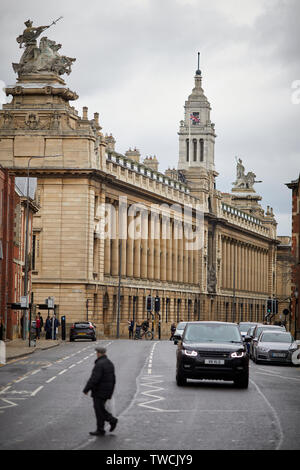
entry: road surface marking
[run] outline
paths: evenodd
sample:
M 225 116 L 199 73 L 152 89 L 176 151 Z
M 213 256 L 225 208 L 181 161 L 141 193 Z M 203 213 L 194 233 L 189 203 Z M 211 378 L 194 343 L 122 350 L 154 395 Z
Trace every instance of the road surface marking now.
M 39 370 L 36 370 L 32 372 L 31 371 L 31 375 L 34 375 L 40 371 L 41 371 L 41 369 L 37 369 Z
M 1 390 L 0 394 L 5 393 L 10 387 L 11 389 L 11 386 L 7 386 L 7 387 L 2 390 Z
M 31 393 L 31 396 L 36 396 L 38 392 L 44 388 L 44 386 L 39 386 L 41 387 L 38 387 L 35 391 Z
M 262 397 L 267 404 L 271 410 L 274 416 L 276 424 L 277 424 L 279 435 L 279 439 L 278 443 L 276 447 L 276 450 L 279 450 L 282 444 L 284 437 L 283 431 L 282 429 L 280 420 L 278 415 L 275 409 L 271 404 L 267 398 L 263 393 L 255 382 L 251 379 L 250 380 L 250 381 L 255 387 L 260 396 Z
M 300 378 L 293 377 L 283 376 L 276 374 L 277 375 L 268 372 L 264 372 L 256 371 L 257 373 L 262 375 L 266 375 L 270 377 L 279 378 L 281 378 L 289 380 L 293 380 L 300 381 Z
M 67 370 L 66 368 L 65 370 L 62 370 L 61 373 L 60 371 L 58 375 L 60 375 L 64 374 Z
M 51 382 L 57 377 L 55 376 L 51 378 L 46 381 L 46 383 L 50 383 Z
M 69 366 L 69 370 L 70 369 L 76 366 L 76 364 L 71 364 L 73 365 Z
M 14 383 L 18 383 L 22 381 L 27 378 L 28 378 L 28 375 L 25 376 L 20 378 L 16 380 L 14 380 Z

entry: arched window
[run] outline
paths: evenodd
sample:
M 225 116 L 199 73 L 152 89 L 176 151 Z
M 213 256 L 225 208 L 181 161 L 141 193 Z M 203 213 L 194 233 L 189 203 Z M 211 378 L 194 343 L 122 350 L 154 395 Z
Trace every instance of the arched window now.
M 186 161 L 189 162 L 189 139 L 186 139 Z

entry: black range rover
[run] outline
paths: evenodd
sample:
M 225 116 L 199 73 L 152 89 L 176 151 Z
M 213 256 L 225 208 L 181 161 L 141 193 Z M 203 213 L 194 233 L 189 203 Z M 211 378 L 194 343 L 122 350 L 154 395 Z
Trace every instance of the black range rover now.
M 238 325 L 234 323 L 201 321 L 202 322 L 189 322 L 186 326 L 181 340 L 178 345 L 177 352 L 176 380 L 177 385 L 181 386 L 186 384 L 187 379 L 208 379 L 217 380 L 234 381 L 235 385 L 240 388 L 248 388 L 249 376 L 249 359 L 240 332 Z

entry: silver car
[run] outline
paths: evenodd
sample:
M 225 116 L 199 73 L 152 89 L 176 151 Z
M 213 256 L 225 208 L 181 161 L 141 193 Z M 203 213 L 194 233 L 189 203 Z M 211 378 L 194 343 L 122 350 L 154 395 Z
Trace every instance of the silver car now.
M 254 329 L 253 333 L 252 334 L 252 341 L 251 339 L 249 354 L 251 359 L 253 359 L 255 355 L 255 350 L 257 345 L 258 339 L 262 331 L 267 330 L 286 331 L 285 327 L 284 326 L 270 325 L 257 325 Z
M 277 330 L 272 330 L 266 330 L 262 331 L 258 339 L 253 358 L 254 362 L 257 363 L 262 361 L 271 362 L 292 363 L 292 355 L 298 348 L 298 344 L 294 340 L 291 333 Z

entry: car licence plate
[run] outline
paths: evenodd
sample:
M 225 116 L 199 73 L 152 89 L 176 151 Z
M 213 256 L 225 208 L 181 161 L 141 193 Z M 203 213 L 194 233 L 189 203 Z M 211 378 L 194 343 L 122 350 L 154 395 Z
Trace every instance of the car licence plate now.
M 205 359 L 205 364 L 212 365 L 224 365 L 225 363 L 225 361 L 224 360 L 210 359 Z
M 281 358 L 286 357 L 286 354 L 284 353 L 274 353 L 273 352 L 272 357 L 276 358 L 275 357 Z

